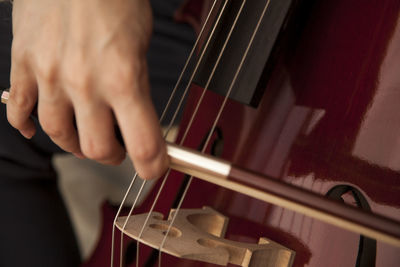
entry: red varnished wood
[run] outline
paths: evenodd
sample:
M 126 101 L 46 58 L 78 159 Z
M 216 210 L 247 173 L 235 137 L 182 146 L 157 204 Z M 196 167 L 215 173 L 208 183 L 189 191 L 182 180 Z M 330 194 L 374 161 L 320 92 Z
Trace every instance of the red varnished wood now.
M 265 174 L 323 195 L 335 185 L 346 184 L 356 187 L 365 195 L 373 211 L 400 221 L 400 40 L 399 1 L 336 0 L 332 1 L 314 1 L 313 5 L 305 6 L 303 14 L 297 18 L 282 47 L 264 95 L 257 109 L 229 101 L 218 124 L 224 135 L 224 148 L 222 157 L 240 166 Z M 360 236 L 307 217 L 195 179 L 182 206 L 190 208 L 199 208 L 206 205 L 210 206 L 231 218 L 226 238 L 240 241 L 255 242 L 263 235 L 296 251 L 294 266 L 330 267 L 355 266 Z M 209 130 L 223 98 L 211 92 L 207 92 L 184 146 L 197 148 Z M 377 267 L 398 266 L 400 262 L 400 249 L 378 242 L 376 263 Z M 167 214 L 183 179 L 179 173 L 173 173 L 156 209 Z M 185 128 L 202 91 L 199 86 L 192 85 L 180 127 Z M 162 260 L 163 266 L 213 266 L 208 264 L 177 259 L 164 255 Z M 155 193 L 150 196 L 136 213 L 148 210 Z M 150 251 L 142 248 L 141 263 L 145 262 Z M 107 256 L 109 251 L 103 250 Z
M 318 193 L 324 194 L 336 184 L 351 184 L 365 194 L 374 212 L 400 220 L 400 115 L 400 77 L 398 73 L 400 61 L 400 44 L 399 1 L 380 1 L 342 0 L 338 1 L 317 1 L 299 23 L 305 23 L 293 31 L 281 53 L 260 106 L 255 109 L 233 102 L 229 102 L 218 125 L 223 130 L 225 147 L 223 157 L 240 166 L 267 174 Z M 299 214 L 246 197 L 196 180 L 192 185 L 184 205 L 188 207 L 212 206 L 231 218 L 228 238 L 243 241 L 255 241 L 260 236 L 266 236 L 289 247 L 297 252 L 295 266 L 355 266 L 358 248 L 358 236 Z M 185 145 L 196 148 L 208 131 L 223 97 L 208 92 Z M 400 249 L 378 242 L 376 266 L 397 266 L 400 261 Z M 183 129 L 202 89 L 193 85 L 182 124 Z M 207 266 L 201 263 L 184 262 L 165 257 L 170 266 Z

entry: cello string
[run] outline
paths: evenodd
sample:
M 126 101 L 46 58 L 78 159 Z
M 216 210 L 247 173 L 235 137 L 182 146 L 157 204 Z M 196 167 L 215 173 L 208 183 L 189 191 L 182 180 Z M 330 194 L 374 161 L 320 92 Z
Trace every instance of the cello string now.
M 246 0 L 244 0 L 241 5 L 232 25 L 227 37 L 219 54 L 216 62 L 208 79 L 204 89 L 200 98 L 200 101 L 202 101 L 214 75 L 216 70 L 219 65 L 220 61 L 228 43 L 231 38 L 233 31 L 236 27 L 239 18 L 243 10 Z M 162 250 L 164 246 L 170 231 L 175 221 L 190 186 L 193 178 L 193 176 L 191 176 L 180 199 L 180 200 L 173 216 L 159 248 L 159 266 L 161 266 Z M 209 133 L 207 139 L 202 148 L 201 152 L 204 153 L 208 145 L 210 139 L 214 131 L 216 126 L 216 122 L 215 122 Z M 189 126 L 184 134 L 184 138 L 187 135 L 194 118 L 192 117 L 191 122 L 190 120 Z M 197 114 L 199 106 L 197 106 L 195 110 L 195 114 Z M 223 105 L 218 112 L 221 113 L 223 109 Z M 228 91 L 226 98 L 229 97 L 230 92 Z M 219 116 L 216 117 L 219 118 Z
M 207 17 L 203 26 L 201 29 L 193 47 L 188 57 L 173 90 L 163 111 L 159 121 L 162 122 L 165 118 L 166 112 L 170 107 L 173 99 L 182 81 L 184 74 L 188 68 L 189 64 L 192 60 L 194 53 L 204 33 L 205 27 L 210 17 L 211 12 L 210 12 Z M 137 171 L 134 175 L 119 207 L 113 222 L 112 234 L 111 251 L 111 262 L 110 266 L 112 267 L 114 262 L 114 258 L 115 232 L 116 224 L 118 217 L 119 217 L 123 207 L 125 204 L 129 194 L 132 190 L 133 185 L 135 181 L 138 176 Z M 171 120 L 169 124 L 168 129 L 164 135 L 164 139 L 167 136 L 176 118 L 175 113 L 174 116 Z M 218 0 L 214 0 L 211 10 L 213 10 Z M 182 99 L 178 105 L 178 110 L 184 101 Z M 183 94 L 186 95 L 187 88 Z M 123 235 L 123 232 L 121 232 L 121 239 Z M 199 57 L 199 62 L 201 59 Z M 135 203 L 138 198 L 135 200 Z M 122 250 L 122 247 L 119 248 Z
M 129 195 L 134 184 L 138 176 L 137 172 L 136 172 L 133 177 L 124 196 L 120 206 L 119 207 L 113 222 L 112 233 L 111 248 L 110 267 L 113 267 L 114 265 L 114 256 L 115 250 L 114 252 L 115 240 L 115 231 L 117 219 L 119 216 L 128 196 Z M 121 232 L 121 239 L 123 238 L 123 234 Z M 122 251 L 122 247 L 120 247 L 121 252 Z
M 216 20 L 216 22 L 213 29 L 212 30 L 209 38 L 204 48 L 205 48 L 202 52 L 201 58 L 203 58 L 203 56 L 209 45 L 210 41 L 212 38 L 214 34 L 221 17 L 222 13 L 223 13 L 225 8 L 228 1 L 229 0 L 224 0 L 224 4 L 221 10 L 220 14 Z M 184 134 L 183 137 L 179 143 L 179 145 L 182 145 L 186 137 L 186 134 Z M 194 77 L 195 73 L 194 73 L 191 78 L 188 86 L 186 89 L 189 89 L 190 85 L 191 84 Z M 198 64 L 195 69 L 195 72 L 197 72 L 197 69 L 200 63 L 201 63 L 201 59 L 198 63 Z M 170 168 L 165 176 L 168 177 L 171 170 Z M 158 194 L 153 204 L 159 199 L 159 194 Z M 196 105 L 197 108 L 201 103 L 201 101 L 198 101 L 198 103 Z M 178 111 L 176 111 L 174 115 L 176 116 L 178 113 Z M 212 12 L 212 10 L 211 10 L 209 14 L 213 13 Z M 151 209 L 151 212 L 154 208 L 154 205 L 153 205 L 153 209 Z M 184 132 L 187 133 L 187 130 Z M 189 126 L 191 124 L 190 122 Z
M 193 54 L 198 45 L 199 41 L 202 37 L 204 32 L 205 27 L 216 4 L 217 0 L 214 0 L 214 2 L 211 8 L 211 12 L 208 15 L 196 41 L 188 60 L 175 87 L 174 91 L 176 91 L 176 89 L 179 85 L 182 79 L 184 73 L 188 64 L 191 60 Z M 167 136 L 172 126 L 183 103 L 183 101 L 188 91 L 189 87 L 190 83 L 191 84 L 195 74 L 204 55 L 204 51 L 198 61 L 199 61 L 190 79 L 189 85 L 186 87 L 185 91 L 182 96 L 174 115 L 170 122 L 167 130 L 164 135 L 164 139 Z M 135 204 L 131 207 L 131 211 L 127 217 L 125 221 L 124 226 L 122 230 L 121 235 L 122 236 L 128 221 L 132 214 L 132 212 L 135 206 Z M 164 110 L 162 117 L 163 118 L 169 106 L 169 104 L 168 105 Z M 141 194 L 140 191 L 136 198 L 135 203 L 136 203 L 138 198 L 140 198 Z M 119 216 L 119 215 L 115 218 L 114 222 L 114 226 L 115 228 L 116 221 Z M 168 102 L 168 103 L 171 103 L 173 95 L 172 94 Z M 120 265 L 122 262 L 122 257 L 120 260 Z M 209 42 L 208 40 L 206 47 L 207 47 Z M 210 38 L 208 39 L 211 39 L 211 35 Z M 162 183 L 165 184 L 165 182 Z
M 256 35 L 260 27 L 261 23 L 270 4 L 270 0 L 268 0 L 263 10 L 251 37 L 248 46 L 247 46 L 243 56 L 230 85 L 227 93 L 217 115 L 216 119 L 215 119 L 212 127 L 207 137 L 207 139 L 203 148 L 202 151 L 204 153 L 212 136 L 218 122 L 226 105 L 227 101 L 236 82 L 239 74 L 243 68 L 244 62 L 246 59 L 249 51 L 254 41 Z M 189 189 L 191 183 L 193 179 L 193 176 L 191 176 L 189 181 L 179 202 L 178 206 L 175 210 L 175 212 L 167 230 L 162 241 L 161 245 L 159 249 L 159 267 L 161 267 L 161 253 L 163 246 L 164 246 L 170 231 L 173 225 L 185 197 Z M 246 0 L 243 1 L 246 2 Z
M 219 24 L 223 13 L 226 8 L 228 1 L 224 0 L 224 3 L 216 20 L 208 38 L 204 46 L 199 59 L 190 78 L 186 88 L 185 87 L 185 92 L 183 96 L 180 100 L 180 102 L 173 116 L 173 121 L 175 120 L 178 114 L 179 110 L 183 103 L 184 98 L 188 91 L 196 73 L 197 73 L 199 67 L 209 46 L 211 39 L 212 39 Z M 155 206 L 159 199 L 170 173 L 171 169 L 168 170 L 165 176 L 150 209 L 142 226 L 139 234 L 137 240 L 137 245 L 136 266 L 139 266 L 139 243 L 151 215 L 154 210 Z M 209 19 L 214 10 L 215 4 L 216 6 L 217 1 L 214 1 L 214 3 L 210 10 L 203 26 L 204 28 L 208 23 Z M 186 134 L 180 141 L 180 145 L 182 145 L 185 139 Z M 197 104 L 197 109 L 201 103 L 201 99 Z M 171 123 L 170 126 L 167 132 L 171 129 Z M 195 115 L 197 114 L 192 114 L 192 119 Z M 190 128 L 190 125 L 185 128 Z
M 121 231 L 120 244 L 120 267 L 122 267 L 123 259 L 123 244 L 124 236 L 123 231 Z M 142 182 L 142 183 L 137 195 L 137 196 L 141 195 L 142 192 L 146 183 L 143 179 Z M 129 213 L 132 213 L 134 208 L 136 205 L 139 198 L 140 197 L 136 197 Z M 124 225 L 122 229 L 124 230 L 126 226 L 128 220 L 125 220 L 125 221 Z

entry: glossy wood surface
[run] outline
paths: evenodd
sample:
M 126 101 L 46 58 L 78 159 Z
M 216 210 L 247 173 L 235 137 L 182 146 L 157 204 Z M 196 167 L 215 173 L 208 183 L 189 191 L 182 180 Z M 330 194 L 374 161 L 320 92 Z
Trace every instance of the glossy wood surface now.
M 218 133 L 214 134 L 213 142 L 219 142 L 219 147 L 223 147 L 221 156 L 241 167 L 265 174 L 325 196 L 336 185 L 348 185 L 358 190 L 366 199 L 373 212 L 400 220 L 400 12 L 400 2 L 396 0 L 338 0 L 334 1 L 305 1 L 290 27 L 281 47 L 259 107 L 254 108 L 229 100 L 218 123 Z M 238 241 L 256 243 L 259 237 L 264 236 L 295 251 L 296 255 L 294 266 L 329 267 L 356 266 L 360 236 L 308 217 L 196 179 L 192 182 L 182 208 L 198 208 L 209 206 L 230 218 L 226 238 Z M 198 148 L 208 133 L 224 97 L 207 91 L 184 145 L 193 148 Z M 181 174 L 173 172 L 155 210 L 168 214 L 171 207 L 176 205 L 176 196 L 184 180 Z M 377 241 L 376 266 L 381 267 L 400 266 L 400 249 Z M 200 86 L 193 84 L 186 105 L 180 128 L 185 128 L 203 90 Z M 163 254 L 162 266 L 214 266 L 209 264 L 178 259 Z M 150 249 L 141 246 L 140 266 L 152 266 L 157 263 Z M 108 266 L 109 249 L 106 245 L 95 252 L 99 257 L 94 266 Z M 155 189 L 135 213 L 147 212 L 156 193 Z M 355 201 L 349 193 L 342 197 L 349 205 L 355 205 Z M 98 260 L 103 255 L 106 262 Z
M 366 198 L 373 211 L 400 220 L 400 74 L 400 24 L 399 19 L 400 1 L 380 1 L 342 0 L 338 1 L 317 1 L 312 5 L 307 5 L 282 49 L 261 103 L 257 109 L 251 108 L 230 100 L 217 126 L 223 132 L 224 146 L 222 157 L 249 169 L 266 174 L 324 195 L 336 185 L 345 184 L 358 188 Z M 231 218 L 226 238 L 234 240 L 254 242 L 263 235 L 298 252 L 293 266 L 355 266 L 358 250 L 359 236 L 296 213 L 196 180 L 191 186 L 183 207 L 192 208 L 208 205 Z M 196 148 L 208 132 L 223 98 L 209 91 L 204 100 L 185 145 Z M 400 249 L 378 242 L 377 249 L 376 266 L 398 266 L 400 262 Z M 193 84 L 181 126 L 183 130 L 202 90 Z M 162 262 L 168 266 L 209 266 L 202 263 L 187 262 L 164 256 Z M 178 174 L 168 185 L 169 191 L 181 184 Z M 346 201 L 353 205 L 351 196 L 345 196 Z M 172 201 L 173 197 L 166 196 L 163 202 Z

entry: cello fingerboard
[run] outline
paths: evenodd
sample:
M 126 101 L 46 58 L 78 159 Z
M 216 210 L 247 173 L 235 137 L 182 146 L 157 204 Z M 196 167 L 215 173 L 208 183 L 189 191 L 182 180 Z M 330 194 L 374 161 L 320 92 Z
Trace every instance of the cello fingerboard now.
M 294 6 L 295 0 L 256 0 L 246 1 L 229 39 L 228 36 L 237 15 L 244 0 L 240 1 L 229 1 L 216 28 L 215 33 L 211 38 L 210 43 L 205 52 L 197 74 L 194 79 L 194 83 L 204 88 L 211 76 L 210 84 L 207 89 L 222 95 L 226 95 L 231 84 L 235 80 L 231 92 L 229 97 L 244 104 L 256 107 L 266 87 L 267 80 L 264 74 L 272 67 L 274 60 L 274 54 L 279 46 L 279 41 L 280 37 L 284 31 L 288 16 Z M 236 79 L 235 75 L 239 67 L 240 71 Z M 264 16 L 262 16 L 263 10 L 268 5 Z M 260 23 L 258 30 L 254 33 L 258 23 Z M 227 39 L 228 39 L 225 50 L 223 47 Z M 212 69 L 217 65 L 214 75 Z M 219 62 L 217 60 L 221 53 L 222 55 Z M 241 61 L 244 65 L 240 69 Z M 251 42 L 253 34 L 255 38 Z M 263 51 L 263 53 L 256 52 Z

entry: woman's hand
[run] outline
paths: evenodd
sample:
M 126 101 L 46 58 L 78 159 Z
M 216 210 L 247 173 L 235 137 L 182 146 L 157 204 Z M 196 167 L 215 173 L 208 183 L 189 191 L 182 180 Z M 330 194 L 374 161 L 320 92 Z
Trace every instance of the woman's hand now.
M 10 124 L 17 129 L 27 138 L 31 138 L 35 133 L 35 127 L 29 116 L 37 102 L 39 120 L 43 129 L 55 143 L 65 150 L 82 157 L 84 156 L 105 164 L 118 164 L 125 158 L 125 150 L 117 140 L 114 131 L 116 122 L 120 128 L 126 147 L 140 176 L 144 178 L 160 177 L 167 167 L 168 160 L 158 121 L 150 97 L 146 59 L 146 54 L 152 29 L 152 18 L 149 0 L 15 0 L 13 12 L 13 35 L 11 81 L 10 98 L 7 107 L 7 114 Z

